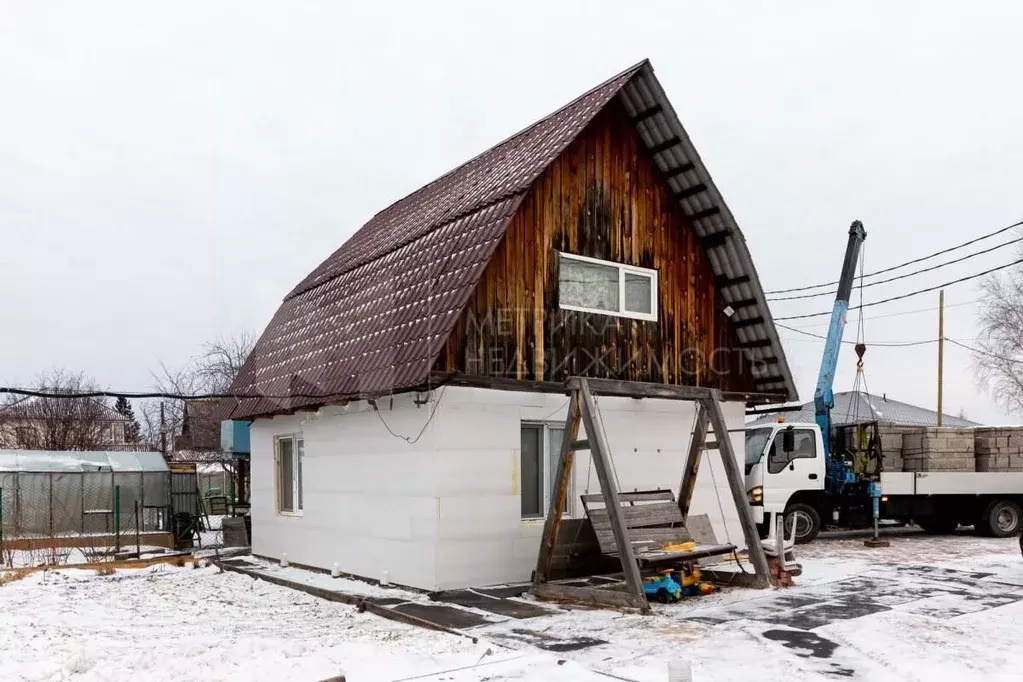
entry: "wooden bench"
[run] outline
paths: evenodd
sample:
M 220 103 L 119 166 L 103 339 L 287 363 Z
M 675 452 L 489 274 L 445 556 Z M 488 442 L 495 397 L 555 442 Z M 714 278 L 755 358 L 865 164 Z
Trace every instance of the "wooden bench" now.
M 685 526 L 681 511 L 673 493 L 667 490 L 619 492 L 622 513 L 628 536 L 639 567 L 643 568 L 668 563 L 693 560 L 732 553 L 737 549 L 734 545 L 697 545 L 694 549 L 686 551 L 669 551 L 663 549 L 663 545 L 692 542 L 692 538 Z M 602 553 L 607 555 L 618 556 L 618 549 L 608 511 L 601 494 L 581 495 L 582 503 L 592 526 Z

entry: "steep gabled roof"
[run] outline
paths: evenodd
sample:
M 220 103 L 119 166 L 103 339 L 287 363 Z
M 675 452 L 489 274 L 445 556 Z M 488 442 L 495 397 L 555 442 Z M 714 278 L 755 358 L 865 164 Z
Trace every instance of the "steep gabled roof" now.
M 796 397 L 795 387 L 744 239 L 646 60 L 597 86 L 569 104 L 380 212 L 290 292 L 256 345 L 231 389 L 234 394 L 266 396 L 242 399 L 232 412 L 233 418 L 244 418 L 326 403 L 332 400 L 412 388 L 425 384 L 435 360 L 524 196 L 534 181 L 608 103 L 617 97 L 631 117 L 703 243 L 725 304 L 733 305 L 739 340 L 756 371 L 757 390 Z

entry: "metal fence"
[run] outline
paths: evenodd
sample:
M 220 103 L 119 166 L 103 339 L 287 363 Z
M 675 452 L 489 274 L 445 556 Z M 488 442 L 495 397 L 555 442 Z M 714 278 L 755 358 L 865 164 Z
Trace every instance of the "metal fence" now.
M 171 530 L 171 496 L 170 473 L 165 471 L 125 472 L 89 471 L 85 472 L 0 472 L 0 523 L 1 539 L 67 537 L 161 531 Z

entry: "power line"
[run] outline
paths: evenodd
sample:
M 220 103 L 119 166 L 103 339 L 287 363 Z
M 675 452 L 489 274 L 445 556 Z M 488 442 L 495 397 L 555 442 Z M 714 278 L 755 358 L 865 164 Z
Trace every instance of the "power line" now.
M 945 340 L 955 345 L 972 352 L 1008 362 L 1019 364 L 1023 364 L 1023 360 L 998 355 L 987 351 L 972 347 L 950 338 L 946 337 Z
M 935 311 L 939 308 L 936 306 L 931 307 L 872 316 L 865 318 L 868 320 L 876 320 Z M 977 304 L 980 300 L 975 298 L 975 300 L 952 304 L 947 304 L 944 308 L 960 307 Z M 795 329 L 800 329 L 821 328 L 829 326 L 830 321 L 792 328 Z
M 927 340 L 904 342 L 873 342 L 866 344 L 870 347 L 907 347 L 924 345 L 936 343 L 938 339 L 929 339 Z M 810 332 L 797 328 L 781 324 L 776 324 L 777 327 L 809 336 L 822 340 L 827 340 L 826 336 Z M 842 343 L 848 345 L 855 345 L 856 341 L 843 340 Z
M 863 276 L 860 277 L 860 289 L 888 283 L 926 273 L 973 258 L 977 256 L 986 254 L 1010 245 L 1023 241 L 1023 237 L 1019 237 L 984 250 L 972 253 L 957 259 L 949 261 L 901 275 L 868 283 L 863 283 Z M 775 298 L 768 298 L 767 301 L 786 301 L 812 298 L 831 295 L 832 291 L 822 291 L 822 292 Z
M 930 287 L 881 300 L 862 304 L 849 310 L 857 310 L 903 299 L 938 290 L 942 288 L 974 279 L 1023 263 L 1023 258 L 1001 266 Z M 775 322 L 796 319 L 804 319 L 830 315 L 833 311 L 822 311 L 822 312 L 774 318 Z
M 871 277 L 889 272 L 933 258 L 965 247 L 991 237 L 996 236 L 1016 227 L 1023 225 L 1023 219 L 995 231 L 945 249 L 890 267 L 863 275 L 863 277 Z M 766 291 L 765 295 L 788 293 L 803 291 L 837 285 L 838 281 L 823 283 L 787 289 Z

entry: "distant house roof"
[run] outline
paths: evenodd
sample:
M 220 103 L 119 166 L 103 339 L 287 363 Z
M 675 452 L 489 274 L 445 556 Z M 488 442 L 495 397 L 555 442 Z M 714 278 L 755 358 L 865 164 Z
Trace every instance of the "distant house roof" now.
M 832 423 L 837 426 L 875 420 L 892 424 L 914 426 L 937 426 L 937 412 L 882 396 L 851 391 L 835 393 L 835 406 L 832 411 Z M 787 422 L 813 422 L 815 418 L 815 407 L 812 401 L 801 405 L 796 411 L 775 413 L 758 418 L 746 425 L 775 424 L 780 416 Z M 965 427 L 980 426 L 975 422 L 945 414 L 942 426 Z
M 157 452 L 71 451 L 11 450 L 0 450 L 0 472 L 85 472 L 101 470 L 109 470 L 115 472 L 165 472 L 169 469 L 162 455 Z
M 753 370 L 758 391 L 779 393 L 795 400 L 797 392 L 753 263 L 743 236 L 649 64 L 645 60 L 597 86 L 574 101 L 378 213 L 288 294 L 232 385 L 232 393 L 246 395 L 224 418 L 248 418 L 425 385 L 437 358 L 520 203 L 536 179 L 609 103 L 617 99 L 630 117 L 704 245 L 723 303 L 733 308 L 739 342 Z
M 217 416 L 219 405 L 219 400 L 187 400 L 184 405 L 182 424 L 182 433 L 175 438 L 174 449 L 179 451 L 183 450 L 198 451 L 219 451 L 221 446 L 220 439 L 220 420 Z
M 53 416 L 43 408 L 39 398 L 34 398 L 27 401 L 8 406 L 0 406 L 0 415 L 5 419 L 30 420 L 41 420 Z M 90 400 L 101 409 L 98 415 L 88 414 L 90 420 L 95 419 L 108 422 L 128 422 L 128 418 L 102 402 L 87 398 L 83 400 Z

